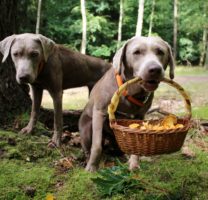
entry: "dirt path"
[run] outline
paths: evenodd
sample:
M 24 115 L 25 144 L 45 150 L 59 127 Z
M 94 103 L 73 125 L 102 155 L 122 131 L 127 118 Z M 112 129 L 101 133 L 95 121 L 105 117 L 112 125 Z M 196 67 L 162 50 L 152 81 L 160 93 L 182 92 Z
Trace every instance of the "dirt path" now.
M 174 80 L 183 86 L 189 93 L 191 97 L 193 104 L 198 106 L 199 105 L 208 105 L 208 75 L 198 76 L 194 76 L 188 75 L 186 76 L 177 76 Z M 85 105 L 88 100 L 88 89 L 85 87 L 81 87 L 79 88 L 69 89 L 64 91 L 63 100 L 63 105 L 64 109 L 82 109 Z M 170 107 L 170 105 L 177 104 L 177 105 L 182 103 L 181 102 L 176 100 L 174 100 L 174 92 L 170 92 L 169 89 L 171 88 L 166 88 L 165 91 L 159 92 L 162 97 L 162 101 L 158 101 L 160 106 Z M 52 100 L 47 91 L 44 91 L 42 106 L 49 108 L 53 108 L 53 105 Z M 178 108 L 175 106 L 171 106 L 173 110 Z M 158 104 L 158 102 L 155 103 Z M 160 87 L 159 90 L 160 91 Z

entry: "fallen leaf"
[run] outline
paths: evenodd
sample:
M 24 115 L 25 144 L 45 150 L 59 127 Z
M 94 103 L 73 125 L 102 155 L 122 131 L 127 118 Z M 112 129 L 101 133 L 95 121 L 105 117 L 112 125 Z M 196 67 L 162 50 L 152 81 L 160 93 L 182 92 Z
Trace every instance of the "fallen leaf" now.
M 55 163 L 55 165 L 65 169 L 69 169 L 73 167 L 72 159 L 70 158 L 64 157 L 66 158 L 63 158 L 59 160 Z
M 51 194 L 47 194 L 46 199 L 47 200 L 55 200 L 55 197 Z

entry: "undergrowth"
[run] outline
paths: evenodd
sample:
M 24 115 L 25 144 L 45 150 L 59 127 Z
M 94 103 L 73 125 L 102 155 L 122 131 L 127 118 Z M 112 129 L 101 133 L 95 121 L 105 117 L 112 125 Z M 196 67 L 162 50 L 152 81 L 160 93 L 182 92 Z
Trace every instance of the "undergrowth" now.
M 20 200 L 41 199 L 45 199 L 49 193 L 56 197 L 57 200 L 89 200 L 93 199 L 98 200 L 102 199 L 105 200 L 163 200 L 169 199 L 174 200 L 183 200 L 195 199 L 204 200 L 208 199 L 208 153 L 207 149 L 208 145 L 208 136 L 199 135 L 199 131 L 190 131 L 187 138 L 187 145 L 196 155 L 192 157 L 183 156 L 181 152 L 168 155 L 155 156 L 148 159 L 144 157 L 140 163 L 141 168 L 133 172 L 129 172 L 127 164 L 122 161 L 114 161 L 114 166 L 110 168 L 105 167 L 101 169 L 96 173 L 90 173 L 86 172 L 78 157 L 82 156 L 79 148 L 74 148 L 66 146 L 64 149 L 47 149 L 47 143 L 51 137 L 45 135 L 41 135 L 42 131 L 38 132 L 33 135 L 23 135 L 10 131 L 4 131 L 0 130 L 0 200 L 11 200 L 16 199 Z M 69 168 L 57 168 L 56 163 L 64 157 L 74 157 L 73 166 Z

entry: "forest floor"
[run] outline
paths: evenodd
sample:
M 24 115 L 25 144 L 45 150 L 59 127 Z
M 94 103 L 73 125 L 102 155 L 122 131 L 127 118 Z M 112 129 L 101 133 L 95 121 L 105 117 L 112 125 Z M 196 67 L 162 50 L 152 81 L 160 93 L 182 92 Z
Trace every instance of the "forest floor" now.
M 188 133 L 182 150 L 172 154 L 148 157 L 142 157 L 140 163 L 140 169 L 131 173 L 126 170 L 127 166 L 127 159 L 125 156 L 119 157 L 114 157 L 110 155 L 104 154 L 100 166 L 102 170 L 109 169 L 105 172 L 91 173 L 84 171 L 84 157 L 80 147 L 79 138 L 78 133 L 65 133 L 65 144 L 60 148 L 51 149 L 47 148 L 47 144 L 50 139 L 52 132 L 39 123 L 33 135 L 22 135 L 12 129 L 6 131 L 0 129 L 0 200 L 24 200 L 35 199 L 39 200 L 56 198 L 58 200 L 89 200 L 93 199 L 98 200 L 102 199 L 123 200 L 127 199 L 132 200 L 164 200 L 169 199 L 173 200 L 180 199 L 188 200 L 191 199 L 204 200 L 208 199 L 208 133 L 205 126 L 200 125 L 202 121 L 207 122 L 208 118 L 208 72 L 199 68 L 178 68 L 176 79 L 188 92 L 192 100 L 194 125 Z M 184 113 L 184 106 L 181 97 L 172 89 L 164 84 L 157 91 L 153 107 L 159 106 L 169 112 Z M 88 92 L 86 88 L 67 91 L 64 98 L 64 109 L 83 109 L 88 97 Z M 107 182 L 101 179 L 102 187 L 99 187 L 98 177 L 109 178 L 107 174 L 111 174 L 111 178 Z M 47 107 L 51 107 L 50 99 L 46 94 L 43 105 Z M 24 126 L 28 119 L 27 113 L 22 119 L 20 126 Z

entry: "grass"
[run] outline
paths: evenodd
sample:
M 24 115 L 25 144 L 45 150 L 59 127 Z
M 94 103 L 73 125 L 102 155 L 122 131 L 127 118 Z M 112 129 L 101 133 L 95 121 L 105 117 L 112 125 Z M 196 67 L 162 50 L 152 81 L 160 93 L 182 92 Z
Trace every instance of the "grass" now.
M 204 76 L 208 75 L 208 70 L 202 67 L 191 67 L 177 66 L 176 68 L 176 72 L 177 76 Z
M 93 199 L 98 200 L 179 200 L 188 200 L 193 199 L 204 200 L 208 199 L 208 135 L 203 135 L 201 130 L 195 129 L 189 131 L 185 146 L 194 152 L 194 156 L 190 157 L 185 156 L 180 152 L 168 155 L 155 156 L 148 159 L 143 159 L 140 164 L 142 168 L 133 172 L 134 177 L 138 177 L 142 181 L 146 183 L 146 189 L 136 188 L 133 187 L 125 191 L 116 193 L 111 196 L 103 196 L 92 179 L 98 177 L 99 173 L 89 173 L 84 170 L 82 163 L 83 154 L 80 150 L 80 147 L 75 147 L 71 145 L 64 146 L 60 149 L 48 149 L 47 144 L 51 137 L 51 132 L 45 129 L 43 125 L 39 123 L 34 135 L 22 135 L 12 130 L 10 131 L 0 130 L 0 200 L 39 200 L 46 199 L 47 194 L 51 194 L 58 200 L 89 200 Z M 208 107 L 207 82 L 193 82 L 189 79 L 185 79 L 189 81 L 182 80 L 182 85 L 189 93 L 192 99 L 194 118 L 199 118 L 208 119 Z M 171 104 L 174 104 L 173 108 L 180 112 L 180 108 L 183 107 L 183 103 L 175 91 L 164 85 L 159 88 L 156 97 L 156 106 L 163 100 L 163 108 L 166 104 L 169 109 Z M 87 101 L 88 93 L 86 89 L 71 90 L 64 98 L 64 108 L 82 109 Z M 207 72 L 200 68 L 183 68 L 179 67 L 176 71 L 179 78 L 192 75 L 200 77 Z M 74 165 L 69 167 L 61 161 L 64 158 L 69 158 Z M 21 117 L 22 121 L 22 127 L 28 120 L 29 116 L 26 114 Z M 103 167 L 109 163 L 102 159 L 101 167 Z M 52 107 L 52 104 L 46 100 L 46 107 Z M 115 157 L 108 157 L 114 164 L 115 162 Z M 125 165 L 125 161 L 121 161 Z
M 141 161 L 141 169 L 133 172 L 134 176 L 139 178 L 143 182 L 145 182 L 145 186 L 148 190 L 133 187 L 126 191 L 121 193 L 116 193 L 111 196 L 104 196 L 99 191 L 92 179 L 98 176 L 97 172 L 93 174 L 85 171 L 78 161 L 73 161 L 74 167 L 64 170 L 57 167 L 56 163 L 64 156 L 70 157 L 72 149 L 64 150 L 49 150 L 45 144 L 50 138 L 46 136 L 41 137 L 38 132 L 31 136 L 23 136 L 13 132 L 5 131 L 0 130 L 0 136 L 1 140 L 0 145 L 0 200 L 11 200 L 16 199 L 20 200 L 41 199 L 45 199 L 49 193 L 56 197 L 56 199 L 61 200 L 73 199 L 82 200 L 100 199 L 107 200 L 147 200 L 184 199 L 184 200 L 195 199 L 206 200 L 208 197 L 208 193 L 207 189 L 208 185 L 208 160 L 207 151 L 202 150 L 194 140 L 200 139 L 199 135 L 190 131 L 186 145 L 196 154 L 191 158 L 184 156 L 179 152 L 173 154 L 151 157 L 151 159 Z M 203 136 L 203 143 L 208 146 L 208 136 Z M 78 155 L 74 154 L 75 158 Z
M 82 88 L 77 88 L 73 89 L 65 90 L 63 96 L 63 109 L 69 109 L 74 110 L 83 109 L 87 102 L 89 94 L 88 89 L 87 87 L 80 87 Z M 53 108 L 53 104 L 52 99 L 47 91 L 45 91 L 43 95 L 42 106 L 48 108 Z
M 208 70 L 205 69 L 200 67 L 185 67 L 177 66 L 176 69 L 175 81 L 179 83 L 186 91 L 190 97 L 191 102 L 193 111 L 193 117 L 195 117 L 201 119 L 208 119 L 208 114 L 207 110 L 208 104 L 208 94 L 206 91 L 208 87 Z M 165 84 L 161 84 L 161 85 L 155 93 L 155 97 L 156 95 L 154 106 L 156 106 L 161 105 L 159 106 L 163 108 L 169 107 L 167 108 L 171 110 L 171 112 L 175 113 L 180 112 L 178 113 L 184 112 L 184 103 L 181 97 L 177 91 L 169 86 Z
M 193 118 L 200 119 L 208 119 L 208 105 L 206 106 L 201 106 L 193 108 L 193 112 L 192 115 L 193 113 Z

